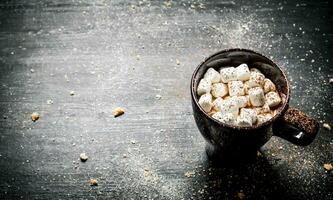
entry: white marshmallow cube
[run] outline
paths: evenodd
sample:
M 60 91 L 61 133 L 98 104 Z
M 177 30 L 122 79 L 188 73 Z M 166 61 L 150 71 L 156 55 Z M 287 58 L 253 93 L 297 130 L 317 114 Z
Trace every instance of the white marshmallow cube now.
M 217 112 L 213 114 L 212 117 L 217 120 L 222 121 L 220 120 L 224 117 L 223 116 L 221 112 Z
M 246 95 L 248 95 L 248 91 L 250 88 L 248 81 L 245 81 L 243 85 L 244 85 L 244 91 Z
M 198 85 L 197 89 L 197 93 L 199 96 L 204 94 L 206 93 L 210 93 L 211 87 L 211 81 L 206 79 L 201 79 Z
M 257 119 L 257 114 L 255 110 L 248 108 L 242 108 L 240 111 L 240 116 L 238 117 L 243 118 L 249 118 L 251 122 L 251 125 L 256 123 Z M 245 121 L 247 121 L 246 119 Z
M 258 116 L 260 114 L 269 113 L 271 111 L 270 108 L 266 102 L 262 107 L 256 107 L 255 110 Z
M 212 102 L 212 95 L 209 93 L 205 93 L 207 94 L 202 95 L 199 100 L 199 104 L 203 109 L 204 111 L 208 113 L 211 109 L 213 105 Z
M 216 98 L 213 102 L 213 109 L 217 111 L 220 111 L 220 107 L 219 104 L 221 104 L 224 100 L 220 97 Z
M 265 98 L 263 89 L 260 87 L 254 87 L 256 88 L 251 88 L 249 91 L 249 96 L 250 102 L 252 106 L 260 106 L 264 105 L 265 101 Z
M 242 64 L 237 67 L 236 68 L 236 72 L 237 80 L 246 81 L 250 79 L 250 71 L 247 64 Z
M 273 115 L 269 113 L 263 113 L 265 114 L 261 114 L 257 115 L 257 119 L 258 123 L 259 124 L 263 123 L 269 120 L 273 117 Z
M 228 88 L 226 84 L 222 83 L 214 83 L 211 88 L 211 93 L 215 98 L 219 97 L 223 97 L 227 95 L 228 93 Z
M 209 80 L 213 83 L 217 83 L 220 82 L 221 77 L 219 73 L 220 72 L 218 72 L 214 69 L 213 68 L 209 68 L 206 72 L 204 76 L 204 79 Z
M 262 73 L 259 69 L 255 68 L 251 68 L 250 70 L 251 74 L 253 72 L 261 73 L 262 75 Z
M 229 95 L 232 96 L 240 96 L 245 95 L 244 89 L 244 85 L 242 81 L 232 81 L 228 83 L 228 87 Z
M 247 106 L 249 102 L 249 100 L 247 96 L 234 96 L 232 97 L 228 100 L 232 100 L 236 102 L 236 104 L 239 108 L 243 108 Z
M 221 103 L 216 106 L 218 106 L 221 113 L 223 114 L 230 113 L 234 115 L 235 116 L 237 116 L 239 112 L 239 107 L 237 106 L 237 102 L 234 101 L 230 99 L 226 100 L 225 100 L 221 102 Z
M 281 100 L 281 98 L 277 92 L 270 92 L 266 94 L 265 97 L 266 98 L 266 102 L 270 108 L 274 107 L 280 104 Z
M 228 67 L 226 68 L 221 68 L 220 71 L 221 79 L 223 83 L 228 83 L 228 82 L 237 80 L 237 76 L 236 71 L 234 67 Z
M 252 126 L 253 125 L 251 119 L 248 117 L 243 117 L 245 118 L 239 117 L 237 119 L 237 125 L 240 126 Z
M 261 87 L 263 85 L 265 77 L 263 74 L 256 72 L 251 72 L 249 82 L 248 80 L 248 85 L 250 88 L 257 87 Z
M 218 120 L 223 123 L 225 123 L 231 125 L 235 125 L 236 123 L 237 118 L 232 114 L 230 113 L 226 113 L 224 114 L 220 112 L 216 112 L 218 113 L 215 113 L 212 117 Z
M 269 79 L 265 78 L 264 80 L 264 84 L 263 86 L 264 92 L 265 94 L 271 91 L 276 91 L 276 88 L 274 83 Z

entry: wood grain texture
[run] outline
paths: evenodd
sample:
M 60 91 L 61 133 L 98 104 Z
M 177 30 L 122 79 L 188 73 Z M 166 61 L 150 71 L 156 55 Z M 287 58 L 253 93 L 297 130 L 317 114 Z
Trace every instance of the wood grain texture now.
M 237 199 L 242 192 L 248 199 L 270 199 L 278 197 L 292 199 L 332 199 L 333 175 L 323 169 L 323 164 L 333 162 L 332 132 L 322 129 L 314 143 L 305 148 L 294 146 L 279 138 L 272 138 L 262 149 L 262 154 L 256 163 L 234 168 L 221 168 L 210 164 L 204 152 L 204 142 L 194 122 L 190 100 L 190 78 L 195 67 L 206 57 L 221 49 L 232 48 L 250 48 L 270 57 L 286 70 L 292 86 L 291 104 L 314 117 L 332 124 L 332 86 L 327 83 L 333 73 L 332 62 L 332 17 L 329 13 L 333 6 L 326 1 L 295 1 L 281 2 L 273 0 L 237 1 L 138 1 L 119 0 L 115 1 L 90 0 L 78 1 L 44 1 L 27 0 L 23 1 L 5 1 L 0 3 L 0 181 L 0 199 L 221 199 Z M 112 117 L 112 110 L 119 106 L 126 108 L 125 114 L 117 118 Z M 31 112 L 38 112 L 41 118 L 35 123 L 30 120 Z M 81 152 L 86 152 L 89 158 L 84 164 L 78 160 Z M 92 188 L 89 184 L 90 177 L 98 179 L 98 186 Z M 76 91 L 72 97 L 70 91 Z

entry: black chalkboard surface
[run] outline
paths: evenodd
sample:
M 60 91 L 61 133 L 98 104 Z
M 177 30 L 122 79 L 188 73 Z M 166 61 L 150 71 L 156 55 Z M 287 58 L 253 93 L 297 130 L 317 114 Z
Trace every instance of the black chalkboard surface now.
M 333 76 L 332 49 L 333 19 L 331 15 L 332 5 L 327 1 L 200 1 L 135 1 L 121 0 L 113 1 L 93 0 L 75 1 L 50 0 L 45 1 L 27 0 L 23 1 L 0 1 L 0 199 L 235 199 L 333 199 L 333 175 L 322 166 L 333 161 L 333 135 L 331 130 L 322 127 L 315 141 L 307 147 L 298 147 L 274 136 L 261 150 L 255 163 L 228 168 L 216 166 L 209 162 L 204 151 L 205 142 L 194 123 L 190 100 L 190 78 L 196 66 L 206 57 L 221 49 L 234 48 L 245 48 L 252 49 L 271 58 L 285 69 L 292 85 L 290 105 L 300 109 L 323 123 L 333 124 L 332 111 L 332 85 L 328 80 Z M 125 108 L 125 114 L 115 118 L 111 112 L 117 107 Z M 29 118 L 33 112 L 39 113 L 40 118 L 34 122 Z M 85 153 L 88 158 L 85 162 L 80 161 L 80 153 Z M 97 179 L 97 186 L 91 186 L 90 179 Z

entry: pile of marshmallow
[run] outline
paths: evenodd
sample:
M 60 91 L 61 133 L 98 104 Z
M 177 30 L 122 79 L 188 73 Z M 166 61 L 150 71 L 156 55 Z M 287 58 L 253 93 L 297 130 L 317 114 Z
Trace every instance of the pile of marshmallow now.
M 255 68 L 249 69 L 248 64 L 242 64 L 237 67 L 222 67 L 218 73 L 214 68 L 209 68 L 200 81 L 197 88 L 197 93 L 199 97 L 199 104 L 205 112 L 214 118 L 226 124 L 240 126 L 248 126 L 257 125 L 271 119 L 276 113 L 276 109 L 282 100 L 279 94 L 276 90 L 275 84 L 269 79 L 265 78 L 264 74 Z

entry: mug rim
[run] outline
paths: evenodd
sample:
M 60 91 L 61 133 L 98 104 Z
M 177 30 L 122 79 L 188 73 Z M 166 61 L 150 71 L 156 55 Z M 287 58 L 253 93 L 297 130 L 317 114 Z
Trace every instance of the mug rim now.
M 283 114 L 288 108 L 288 106 L 290 98 L 290 84 L 287 78 L 285 71 L 280 67 L 271 59 L 253 50 L 241 48 L 229 48 L 231 49 L 227 49 L 221 50 L 209 56 L 202 61 L 196 68 L 193 73 L 191 79 L 191 95 L 192 99 L 195 103 L 195 104 L 199 109 L 207 118 L 224 127 L 236 130 L 256 130 L 271 124 Z M 241 51 L 253 53 L 262 57 L 272 62 L 273 66 L 279 70 L 286 81 L 287 93 L 284 95 L 286 95 L 286 99 L 285 101 L 279 110 L 278 113 L 269 120 L 265 122 L 258 125 L 252 126 L 243 126 L 245 127 L 240 126 L 230 125 L 226 123 L 220 122 L 219 120 L 215 119 L 207 114 L 201 107 L 198 103 L 198 101 L 195 95 L 196 95 L 196 88 L 194 88 L 194 80 L 197 74 L 199 69 L 210 59 L 215 56 L 220 54 L 229 52 L 233 52 L 234 51 Z

